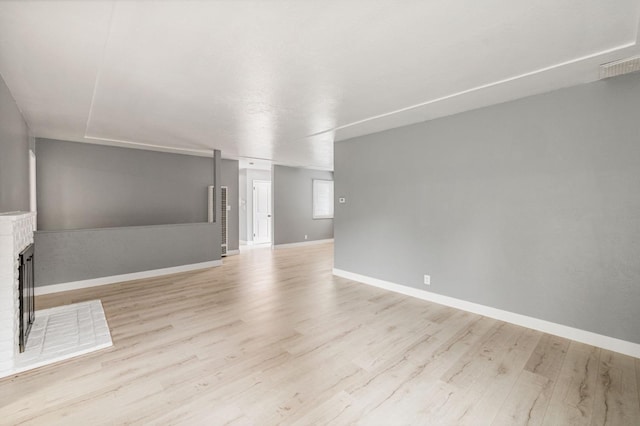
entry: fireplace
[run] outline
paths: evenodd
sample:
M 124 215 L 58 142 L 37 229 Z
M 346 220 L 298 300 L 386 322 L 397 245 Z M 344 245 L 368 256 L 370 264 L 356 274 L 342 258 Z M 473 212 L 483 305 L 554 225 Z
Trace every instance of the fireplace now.
M 0 378 L 14 372 L 21 347 L 21 338 L 20 325 L 23 320 L 23 313 L 20 300 L 24 298 L 24 317 L 26 321 L 23 331 L 26 335 L 30 318 L 33 314 L 29 312 L 29 304 L 33 305 L 33 289 L 29 290 L 29 285 L 25 285 L 25 295 L 20 287 L 21 275 L 25 278 L 25 284 L 33 284 L 33 273 L 30 267 L 33 263 L 33 258 L 29 254 L 29 247 L 33 244 L 36 214 L 35 212 L 11 212 L 7 213 L 0 213 Z M 21 257 L 25 262 L 25 268 L 21 268 Z M 31 257 L 31 262 L 27 261 Z
M 41 310 L 34 314 L 34 251 L 34 234 L 36 219 L 36 212 L 10 212 L 0 214 L 0 378 L 1 378 L 111 346 L 112 342 L 109 329 L 101 302 L 97 300 L 67 305 Z
M 31 327 L 35 319 L 35 306 L 34 283 L 34 245 L 31 244 L 19 254 L 19 284 L 18 288 L 19 304 L 19 351 L 24 352 Z

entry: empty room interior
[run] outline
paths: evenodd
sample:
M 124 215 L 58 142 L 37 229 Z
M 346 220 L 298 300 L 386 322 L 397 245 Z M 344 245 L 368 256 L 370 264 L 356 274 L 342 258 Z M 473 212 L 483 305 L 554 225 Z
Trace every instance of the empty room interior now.
M 640 425 L 640 0 L 342 1 L 243 0 L 233 1 L 0 0 L 0 424 L 61 425 Z

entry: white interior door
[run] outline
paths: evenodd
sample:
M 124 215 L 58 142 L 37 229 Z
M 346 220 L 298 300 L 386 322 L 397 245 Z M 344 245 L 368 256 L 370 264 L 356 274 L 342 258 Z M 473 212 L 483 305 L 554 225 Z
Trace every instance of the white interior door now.
M 271 212 L 271 181 L 265 181 L 253 180 L 253 239 L 254 243 L 264 243 L 271 242 L 272 235 Z

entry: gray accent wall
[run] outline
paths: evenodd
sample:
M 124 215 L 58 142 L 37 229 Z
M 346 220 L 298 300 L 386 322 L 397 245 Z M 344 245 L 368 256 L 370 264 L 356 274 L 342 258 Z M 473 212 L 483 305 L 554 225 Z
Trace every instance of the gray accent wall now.
M 640 74 L 636 73 L 492 106 L 444 118 L 339 142 L 335 146 L 335 196 L 347 198 L 345 204 L 335 204 L 335 268 L 634 342 L 640 343 L 640 88 Z M 423 274 L 431 275 L 431 287 L 423 286 Z
M 36 142 L 38 227 L 42 230 L 64 230 L 183 223 L 207 222 L 207 187 L 214 182 L 214 160 L 209 157 L 203 157 L 38 138 Z
M 228 240 L 227 250 L 239 250 L 239 209 L 238 205 L 239 193 L 239 163 L 237 160 L 221 159 L 221 186 L 228 186 L 228 198 L 227 202 L 230 209 L 227 213 L 228 231 L 227 230 Z
M 220 151 L 214 151 L 214 158 L 175 154 L 44 139 L 36 139 L 39 230 L 35 235 L 36 269 L 36 285 L 40 287 L 49 285 L 220 260 L 221 252 L 220 203 L 216 204 L 216 223 L 207 223 L 207 193 L 209 184 L 234 186 L 234 169 L 237 177 L 237 162 L 221 162 Z M 237 220 L 230 225 L 237 227 Z M 220 200 L 218 191 L 215 200 Z
M 29 129 L 9 90 L 1 76 L 0 77 L 0 212 L 19 211 L 29 211 Z
M 274 228 L 274 245 L 328 239 L 333 238 L 333 219 L 312 219 L 312 187 L 314 179 L 333 180 L 333 172 L 282 166 L 273 166 L 273 206 Z M 309 236 L 305 241 L 304 235 Z
M 63 231 L 38 231 L 35 235 L 35 279 L 37 287 L 157 269 L 214 261 L 220 259 L 220 228 L 207 222 L 196 224 L 186 224 Z

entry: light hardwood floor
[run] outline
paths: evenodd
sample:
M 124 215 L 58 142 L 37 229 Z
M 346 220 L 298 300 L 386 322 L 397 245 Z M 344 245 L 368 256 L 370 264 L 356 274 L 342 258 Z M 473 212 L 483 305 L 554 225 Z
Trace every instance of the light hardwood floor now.
M 87 425 L 116 424 L 257 424 L 318 424 L 539 425 L 640 425 L 640 360 L 488 318 L 374 288 L 331 276 L 332 244 L 278 250 L 256 249 L 225 259 L 223 267 L 39 297 L 38 308 L 101 298 L 115 343 L 110 349 L 0 380 L 0 424 Z

